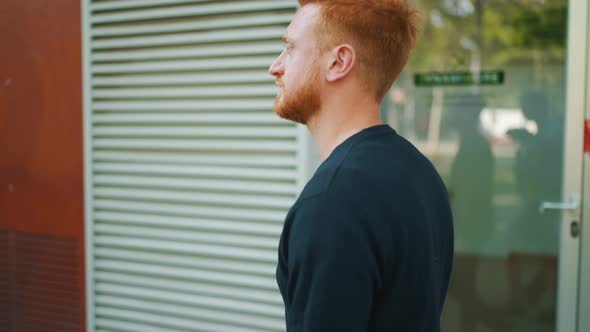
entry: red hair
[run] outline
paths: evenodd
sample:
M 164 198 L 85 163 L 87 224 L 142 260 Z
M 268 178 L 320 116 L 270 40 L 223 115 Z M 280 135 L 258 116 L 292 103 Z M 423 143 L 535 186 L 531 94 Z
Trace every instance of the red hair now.
M 415 7 L 410 4 L 405 0 L 299 0 L 299 5 L 316 4 L 320 5 L 320 17 L 316 30 L 320 51 L 326 51 L 338 45 L 345 43 L 351 44 L 355 50 L 357 57 L 360 78 L 368 89 L 375 92 L 375 97 L 381 101 L 405 65 L 411 52 L 415 46 L 420 24 L 419 14 Z

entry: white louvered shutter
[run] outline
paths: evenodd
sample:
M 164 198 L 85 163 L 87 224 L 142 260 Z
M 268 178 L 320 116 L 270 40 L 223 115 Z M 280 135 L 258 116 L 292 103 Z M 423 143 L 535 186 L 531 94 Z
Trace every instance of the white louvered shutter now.
M 278 241 L 286 212 L 294 201 L 304 179 L 305 157 L 302 128 L 280 119 L 271 112 L 276 88 L 266 69 L 282 49 L 281 37 L 297 6 L 296 0 L 237 1 L 176 0 L 85 0 L 83 12 L 85 33 L 87 229 L 88 293 L 89 331 L 225 331 L 285 331 L 283 305 L 274 278 Z

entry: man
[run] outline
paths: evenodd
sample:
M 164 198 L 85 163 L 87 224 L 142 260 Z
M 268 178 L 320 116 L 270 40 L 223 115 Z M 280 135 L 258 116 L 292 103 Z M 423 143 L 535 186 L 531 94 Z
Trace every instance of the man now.
M 300 1 L 301 7 L 287 29 L 284 39 L 285 49 L 269 69 L 280 87 L 273 110 L 281 117 L 307 125 L 324 160 L 287 215 L 279 247 L 277 281 L 285 303 L 288 332 L 370 331 L 411 332 L 440 331 L 440 317 L 449 281 L 453 251 L 452 219 L 446 189 L 431 163 L 407 141 L 380 120 L 378 113 L 380 103 L 403 67 L 415 43 L 418 27 L 416 10 L 403 0 L 320 0 Z

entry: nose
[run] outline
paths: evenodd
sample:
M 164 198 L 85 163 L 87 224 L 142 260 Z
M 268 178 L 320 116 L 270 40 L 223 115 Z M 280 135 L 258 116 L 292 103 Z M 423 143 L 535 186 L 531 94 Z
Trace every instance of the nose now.
M 282 60 L 282 52 L 277 58 L 271 65 L 269 68 L 269 71 L 270 75 L 275 76 L 275 77 L 283 75 L 284 71 L 284 66 Z

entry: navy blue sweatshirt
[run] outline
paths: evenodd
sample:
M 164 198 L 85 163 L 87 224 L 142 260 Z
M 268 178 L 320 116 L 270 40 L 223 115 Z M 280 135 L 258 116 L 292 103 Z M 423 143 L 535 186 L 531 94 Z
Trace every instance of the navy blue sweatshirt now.
M 433 166 L 416 148 L 387 125 L 378 125 L 357 133 L 338 146 L 320 166 L 288 213 L 281 237 L 276 277 L 285 305 L 288 332 L 382 332 L 440 332 L 440 317 L 450 278 L 453 253 L 453 232 L 451 211 L 445 186 Z

